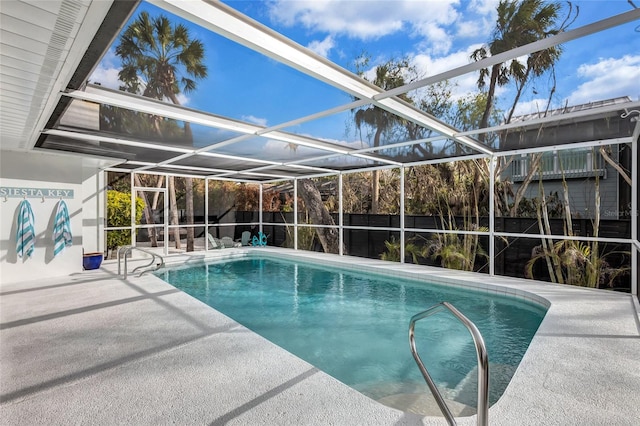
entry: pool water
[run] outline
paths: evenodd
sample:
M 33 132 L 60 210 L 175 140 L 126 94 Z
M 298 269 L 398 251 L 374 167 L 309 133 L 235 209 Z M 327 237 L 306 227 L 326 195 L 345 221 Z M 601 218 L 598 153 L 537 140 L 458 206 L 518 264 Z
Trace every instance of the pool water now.
M 467 289 L 453 288 L 424 282 L 349 271 L 317 265 L 270 258 L 246 258 L 162 271 L 156 274 L 161 278 L 369 397 L 380 400 L 402 394 L 429 393 L 428 389 L 411 354 L 408 339 L 408 325 L 412 316 L 442 301 L 448 301 L 476 324 L 486 343 L 490 364 L 490 404 L 496 402 L 508 384 L 546 312 L 543 307 L 514 298 L 493 296 Z M 447 398 L 476 408 L 477 359 L 474 344 L 467 329 L 448 312 L 444 311 L 416 323 L 416 341 L 418 350 L 433 379 Z

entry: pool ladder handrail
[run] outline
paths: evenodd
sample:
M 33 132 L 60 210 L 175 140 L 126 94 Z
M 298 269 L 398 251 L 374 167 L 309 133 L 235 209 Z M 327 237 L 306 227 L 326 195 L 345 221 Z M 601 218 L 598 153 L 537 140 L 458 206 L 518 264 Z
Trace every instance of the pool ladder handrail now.
M 441 302 L 426 310 L 413 316 L 410 321 L 409 330 L 409 336 L 411 352 L 439 407 L 450 425 L 456 425 L 456 422 L 444 399 L 429 374 L 416 349 L 414 333 L 415 323 L 420 320 L 439 312 L 446 308 L 465 326 L 472 336 L 475 345 L 478 363 L 478 390 L 477 413 L 477 425 L 482 426 L 488 426 L 488 397 L 489 375 L 489 366 L 488 355 L 483 338 L 475 324 L 448 302 Z
M 126 279 L 128 274 L 127 269 L 127 255 L 131 253 L 135 249 L 151 255 L 152 256 L 151 261 L 149 264 L 142 265 L 135 268 L 130 272 L 133 273 L 143 268 L 146 268 L 150 266 L 155 264 L 156 257 L 160 259 L 160 263 L 157 264 L 154 268 L 145 270 L 142 271 L 139 276 L 143 275 L 144 273 L 157 270 L 164 267 L 164 258 L 156 253 L 152 252 L 152 251 L 133 246 L 123 246 L 118 249 L 117 253 L 118 267 L 118 275 L 121 275 L 121 257 L 124 256 L 124 271 L 123 278 Z

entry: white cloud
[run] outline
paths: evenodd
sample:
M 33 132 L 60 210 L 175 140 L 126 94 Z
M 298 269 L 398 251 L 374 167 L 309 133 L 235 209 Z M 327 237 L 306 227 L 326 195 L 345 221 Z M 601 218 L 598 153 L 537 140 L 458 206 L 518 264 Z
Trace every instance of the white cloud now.
M 527 114 L 543 112 L 546 108 L 548 99 L 537 98 L 526 102 L 519 102 L 515 108 L 513 116 L 525 115 Z M 554 109 L 554 105 L 550 105 L 550 109 Z
M 415 35 L 430 36 L 435 34 L 441 42 L 443 36 L 438 32 L 437 28 L 443 25 L 448 25 L 455 21 L 457 14 L 454 6 L 458 4 L 458 0 L 453 0 L 426 2 L 420 2 L 408 0 L 395 0 L 390 8 L 390 2 L 375 1 L 371 2 L 337 0 L 292 1 L 277 0 L 269 3 L 269 13 L 273 20 L 287 26 L 301 24 L 308 29 L 362 39 L 374 39 L 400 31 L 410 29 Z
M 419 44 L 419 48 L 423 51 L 435 54 L 442 54 L 446 53 L 451 49 L 452 43 L 452 36 L 442 27 L 428 23 L 420 31 L 421 35 L 425 37 L 425 41 Z
M 497 6 L 500 0 L 470 0 L 467 4 L 464 14 L 461 14 L 461 19 L 457 19 L 455 24 L 456 28 L 456 37 L 467 38 L 471 38 L 488 39 L 495 25 L 497 16 Z
M 307 47 L 312 51 L 319 55 L 324 57 L 328 57 L 329 51 L 334 48 L 335 45 L 333 37 L 330 35 L 324 38 L 324 40 L 320 41 L 312 41 Z
M 500 0 L 471 0 L 468 5 L 467 9 L 475 11 L 477 13 L 484 15 L 490 15 L 494 17 L 497 15 L 497 6 Z
M 491 22 L 487 19 L 478 19 L 476 20 L 461 20 L 456 23 L 456 37 L 467 38 L 473 38 L 477 37 L 482 34 L 487 34 L 490 30 L 491 26 Z
M 118 76 L 119 69 L 113 68 L 105 68 L 100 66 L 94 70 L 89 79 L 89 83 L 97 83 L 104 87 L 114 89 L 118 89 L 122 82 L 119 81 Z
M 115 50 L 112 48 L 107 51 L 97 67 L 93 72 L 89 78 L 89 83 L 99 83 L 101 86 L 113 89 L 118 89 L 121 83 L 118 78 L 119 67 L 120 63 L 115 54 Z
M 608 99 L 621 96 L 629 96 L 633 99 L 637 99 L 640 95 L 640 88 L 638 84 L 640 77 L 640 55 L 626 55 L 620 58 L 601 58 L 597 63 L 591 64 L 584 64 L 578 67 L 577 72 L 577 77 L 587 80 L 576 88 L 568 97 L 568 104 L 573 105 Z
M 267 126 L 267 120 L 266 118 L 262 118 L 256 117 L 252 115 L 242 115 L 241 120 L 261 126 Z
M 190 98 L 186 95 L 184 93 L 180 93 L 176 96 L 177 98 L 179 103 L 183 106 L 187 106 L 190 102 Z
M 432 76 L 466 65 L 470 62 L 469 58 L 472 51 L 476 49 L 480 45 L 473 45 L 464 50 L 457 51 L 445 56 L 435 57 L 425 53 L 416 54 L 413 58 L 413 63 L 418 70 L 419 75 L 428 76 Z M 455 101 L 471 93 L 477 92 L 477 73 L 468 73 L 450 80 L 450 83 L 455 86 L 453 89 L 452 97 Z
M 467 65 L 469 62 L 470 51 L 462 51 L 457 51 L 445 56 L 435 57 L 429 54 L 421 53 L 414 56 L 413 61 L 421 74 L 431 76 L 462 66 Z

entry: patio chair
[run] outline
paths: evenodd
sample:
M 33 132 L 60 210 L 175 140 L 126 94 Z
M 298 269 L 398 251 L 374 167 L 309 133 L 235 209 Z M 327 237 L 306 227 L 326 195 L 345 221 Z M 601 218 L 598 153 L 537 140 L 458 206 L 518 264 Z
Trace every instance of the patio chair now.
M 232 238 L 227 236 L 223 237 L 222 237 L 220 241 L 221 241 L 222 245 L 226 248 L 241 247 L 241 243 L 237 242 L 234 242 Z
M 250 245 L 251 237 L 251 232 L 249 231 L 244 231 L 243 233 L 242 231 L 242 236 L 240 242 L 241 246 L 248 246 Z
M 214 238 L 211 234 L 207 233 L 207 237 L 212 249 L 220 249 L 224 248 L 224 246 L 220 240 L 216 238 Z

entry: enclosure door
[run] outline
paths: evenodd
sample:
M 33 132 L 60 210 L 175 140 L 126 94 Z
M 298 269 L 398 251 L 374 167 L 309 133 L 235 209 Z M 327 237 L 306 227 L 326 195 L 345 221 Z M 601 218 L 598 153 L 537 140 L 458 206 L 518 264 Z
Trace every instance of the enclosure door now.
M 135 240 L 135 245 L 140 248 L 149 249 L 160 254 L 168 254 L 168 241 L 170 237 L 168 227 L 168 209 L 169 211 L 167 192 L 165 188 L 146 188 L 136 187 L 136 196 L 144 202 L 143 214 L 140 225 L 136 225 Z

